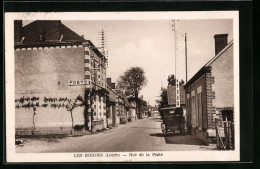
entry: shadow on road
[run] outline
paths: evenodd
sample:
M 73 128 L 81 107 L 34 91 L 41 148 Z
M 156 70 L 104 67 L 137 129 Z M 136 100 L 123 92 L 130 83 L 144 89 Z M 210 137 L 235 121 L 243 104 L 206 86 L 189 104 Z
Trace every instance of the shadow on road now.
M 182 135 L 178 134 L 168 133 L 164 136 L 163 133 L 156 133 L 154 134 L 150 134 L 150 136 L 160 137 L 164 137 L 165 141 L 166 144 L 177 144 L 194 145 L 204 145 L 204 144 L 201 140 L 197 139 L 190 135 Z
M 155 117 L 153 118 L 152 119 L 152 120 L 158 122 L 162 122 L 162 119 L 159 117 Z
M 148 129 L 159 129 L 161 128 L 156 128 L 144 127 L 132 127 L 130 128 L 135 128 Z
M 150 134 L 150 136 L 160 137 L 164 137 L 163 133 L 158 133 L 154 134 Z

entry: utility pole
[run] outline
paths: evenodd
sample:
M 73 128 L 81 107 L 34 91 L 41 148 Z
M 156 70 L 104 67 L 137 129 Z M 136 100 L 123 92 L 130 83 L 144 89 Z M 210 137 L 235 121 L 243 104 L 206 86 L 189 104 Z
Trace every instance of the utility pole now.
M 106 40 L 105 31 L 102 29 L 99 35 L 100 35 L 101 45 L 101 52 L 103 57 L 102 57 L 101 61 L 100 65 L 101 63 L 100 69 L 101 77 L 104 83 L 101 84 L 102 87 L 106 90 L 107 90 L 107 75 L 106 77 L 108 62 L 107 64 L 108 58 L 107 60 L 106 54 L 107 54 L 108 57 L 108 50 L 107 53 L 105 52 L 105 48 L 107 44 Z M 100 116 L 104 118 L 104 111 L 103 113 L 104 109 L 103 110 L 104 103 L 106 108 L 105 110 L 105 114 L 106 124 L 108 128 L 108 125 L 107 112 L 107 106 L 108 100 L 105 100 L 105 97 L 103 101 L 102 112 L 101 110 L 102 116 Z
M 100 73 L 103 67 L 104 69 L 103 78 L 105 78 L 104 85 L 105 85 L 104 88 L 106 88 L 106 72 L 108 64 L 108 50 L 106 53 L 105 48 L 106 47 L 107 47 L 106 35 L 104 29 L 102 29 L 99 33 L 99 39 L 101 42 L 100 46 L 102 55 L 103 55 L 103 58 L 101 60 L 101 65 L 103 66 L 100 66 Z
M 185 32 L 185 58 L 186 72 L 186 84 L 187 82 L 187 35 Z
M 172 20 L 173 24 L 172 27 L 173 27 L 172 31 L 174 32 L 174 36 L 175 48 L 175 77 L 176 81 L 175 79 L 176 85 L 175 83 L 176 91 L 176 107 L 180 107 L 180 92 L 179 87 L 178 72 L 178 49 L 177 44 L 178 46 L 177 41 L 177 28 L 176 21 L 174 20 Z

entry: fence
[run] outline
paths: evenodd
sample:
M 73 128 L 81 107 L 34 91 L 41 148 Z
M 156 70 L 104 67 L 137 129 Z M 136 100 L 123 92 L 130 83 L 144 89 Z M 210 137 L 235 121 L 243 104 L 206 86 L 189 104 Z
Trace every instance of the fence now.
M 220 150 L 234 150 L 235 148 L 234 130 L 234 123 L 230 122 L 232 121 L 223 122 L 223 126 L 221 123 L 221 119 L 216 119 L 215 123 L 216 131 L 216 139 L 217 149 Z M 224 137 L 220 137 L 219 133 L 219 129 L 222 128 L 223 128 L 224 125 Z

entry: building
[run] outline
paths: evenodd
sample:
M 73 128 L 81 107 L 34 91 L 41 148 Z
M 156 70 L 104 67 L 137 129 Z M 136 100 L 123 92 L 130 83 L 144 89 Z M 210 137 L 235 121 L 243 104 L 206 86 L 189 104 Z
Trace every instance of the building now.
M 96 48 L 92 42 L 77 34 L 63 24 L 60 20 L 44 21 L 35 21 L 23 27 L 21 19 L 14 22 L 15 71 L 15 102 L 16 106 L 15 113 L 15 120 L 16 134 L 24 135 L 25 134 L 67 134 L 72 132 L 84 132 L 86 127 L 89 130 L 95 129 L 95 130 L 107 127 L 106 118 L 106 62 L 106 57 Z
M 122 120 L 126 121 L 125 122 L 134 120 L 136 116 L 135 113 L 135 104 L 132 103 L 134 102 L 129 102 L 129 100 L 127 96 L 125 94 L 124 90 L 117 88 L 115 88 L 115 83 L 112 83 L 111 78 L 107 78 L 107 90 L 109 93 L 109 98 L 107 103 L 108 113 L 108 125 L 114 127 L 119 125 Z
M 125 104 L 125 111 L 127 120 L 130 121 L 136 120 L 135 116 L 136 118 L 135 108 L 135 104 L 134 104 L 128 100 L 129 97 L 124 96 Z
M 176 86 L 167 86 L 167 93 L 168 105 L 171 106 L 176 107 Z M 180 107 L 184 108 L 183 109 L 183 111 L 185 119 L 186 119 L 186 103 L 185 94 L 185 90 L 183 85 L 180 85 Z
M 191 133 L 198 138 L 202 139 L 208 145 L 208 136 L 215 136 L 215 118 L 221 118 L 225 121 L 229 120 L 233 122 L 234 110 L 234 84 L 233 53 L 233 40 L 227 44 L 227 34 L 214 35 L 215 41 L 215 56 L 207 63 L 185 84 L 186 94 L 187 116 L 187 124 L 189 128 Z
M 115 91 L 115 83 L 113 83 L 111 82 L 111 78 L 107 78 L 107 90 L 109 93 L 109 99 L 107 103 L 107 115 L 108 127 L 114 127 L 118 126 L 120 122 L 119 111 L 117 110 L 118 108 L 118 101 L 119 97 L 117 93 Z

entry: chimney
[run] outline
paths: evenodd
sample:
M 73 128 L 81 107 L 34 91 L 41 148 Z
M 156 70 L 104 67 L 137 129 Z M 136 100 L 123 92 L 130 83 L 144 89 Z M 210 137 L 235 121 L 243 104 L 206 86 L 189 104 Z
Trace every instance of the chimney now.
M 111 83 L 111 88 L 114 89 L 115 89 L 115 83 Z
M 110 87 L 111 85 L 111 78 L 107 78 L 107 83 Z
M 227 40 L 228 34 L 218 34 L 214 36 L 215 40 L 215 55 L 217 55 L 221 50 L 225 48 L 227 44 Z
M 22 25 L 22 20 L 14 20 L 14 42 L 20 42 L 21 40 Z
M 107 78 L 107 85 L 111 87 L 112 88 L 111 82 L 111 78 Z

